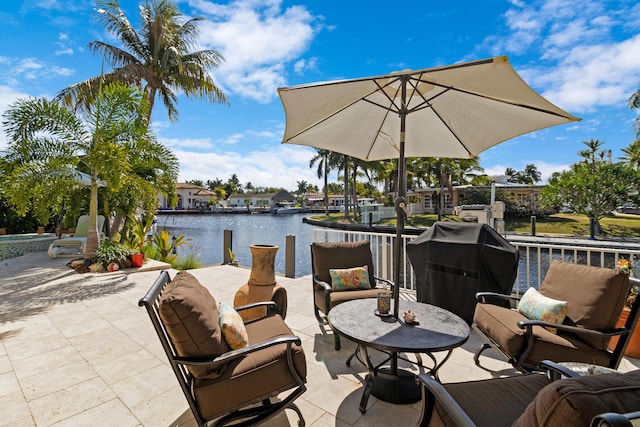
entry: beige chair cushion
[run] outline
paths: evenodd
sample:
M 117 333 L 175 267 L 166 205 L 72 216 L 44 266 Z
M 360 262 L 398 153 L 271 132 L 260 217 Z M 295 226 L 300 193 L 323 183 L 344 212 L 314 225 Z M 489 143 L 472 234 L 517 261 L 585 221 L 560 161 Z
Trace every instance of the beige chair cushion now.
M 195 277 L 189 273 L 184 271 L 178 273 L 173 280 L 166 287 L 161 297 L 159 314 L 179 356 L 186 357 L 214 357 L 231 350 L 223 339 L 219 323 L 219 315 L 216 301 L 209 291 L 201 285 Z M 208 367 L 187 367 L 194 377 L 218 378 L 219 373 L 210 371 Z
M 289 371 L 286 358 L 286 343 L 261 350 L 230 363 L 220 378 L 214 380 L 201 378 L 194 381 L 194 392 L 199 410 L 203 417 L 208 420 L 224 415 L 227 410 L 243 406 L 247 401 L 260 400 L 278 391 L 285 390 L 297 384 Z M 265 341 L 271 338 L 293 334 L 279 315 L 275 315 L 254 321 L 245 324 L 249 338 L 249 345 Z M 293 360 L 295 369 L 302 379 L 306 378 L 306 360 L 302 347 L 294 345 L 294 356 Z M 222 413 L 220 408 L 226 408 Z
M 538 392 L 551 381 L 544 374 L 539 373 L 528 375 L 521 375 L 504 378 L 447 384 L 442 384 L 447 391 L 477 426 L 505 427 L 511 426 L 514 420 L 518 418 L 535 398 Z M 454 422 L 441 404 L 436 401 L 434 414 L 429 425 L 434 426 L 438 425 L 455 426 Z
M 588 426 L 593 417 L 601 413 L 610 412 L 625 413 L 640 410 L 640 369 L 624 374 L 611 374 L 597 375 L 560 380 L 549 384 L 539 392 L 536 398 L 526 409 L 520 418 L 515 422 L 513 426 Z
M 536 337 L 535 343 L 525 362 L 534 365 L 545 359 L 552 359 L 557 362 L 568 361 L 576 361 L 588 363 L 593 363 L 606 366 L 609 362 L 609 355 L 604 351 L 596 351 L 577 337 L 559 332 L 555 334 L 541 327 L 534 327 L 533 332 Z M 473 322 L 512 357 L 518 356 L 525 344 L 524 330 L 517 326 L 518 320 L 526 320 L 525 316 L 515 310 L 490 304 L 477 304 Z
M 364 240 L 357 242 L 328 242 L 312 243 L 311 248 L 313 256 L 313 269 L 315 274 L 324 282 L 331 284 L 330 269 L 340 269 L 356 267 L 367 265 L 368 269 L 371 286 L 375 286 L 374 277 L 374 269 L 369 240 Z
M 624 305 L 630 286 L 627 275 L 611 269 L 554 261 L 551 265 L 543 282 L 539 289 L 540 293 L 547 297 L 568 302 L 566 323 L 589 329 L 601 330 L 614 328 Z M 609 339 L 594 337 L 582 337 L 583 341 L 600 350 L 606 350 Z

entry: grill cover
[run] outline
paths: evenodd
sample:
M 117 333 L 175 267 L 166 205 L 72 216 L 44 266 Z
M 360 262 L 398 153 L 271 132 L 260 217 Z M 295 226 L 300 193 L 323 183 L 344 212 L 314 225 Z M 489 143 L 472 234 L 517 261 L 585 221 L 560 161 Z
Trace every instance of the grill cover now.
M 407 244 L 407 254 L 416 275 L 416 285 L 417 301 L 432 304 L 446 309 L 456 314 L 469 323 L 472 323 L 476 302 L 475 293 L 481 291 L 490 291 L 506 294 L 510 293 L 516 277 L 519 257 L 519 251 L 492 228 L 486 224 L 451 222 L 436 222 L 431 228 Z

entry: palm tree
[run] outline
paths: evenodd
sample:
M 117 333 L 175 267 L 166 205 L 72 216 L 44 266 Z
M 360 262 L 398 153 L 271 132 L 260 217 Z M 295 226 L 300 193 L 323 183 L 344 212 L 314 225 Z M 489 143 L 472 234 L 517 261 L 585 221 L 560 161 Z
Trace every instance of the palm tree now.
M 85 262 L 91 259 L 99 244 L 97 225 L 98 193 L 99 182 L 104 181 L 110 190 L 118 190 L 131 175 L 132 165 L 129 159 L 137 154 L 129 152 L 132 141 L 153 140 L 145 119 L 148 106 L 140 91 L 122 84 L 110 84 L 100 92 L 89 107 L 80 113 L 75 113 L 56 102 L 41 98 L 20 100 L 10 106 L 4 114 L 3 125 L 9 140 L 7 159 L 13 164 L 6 181 L 13 184 L 5 188 L 6 193 L 19 212 L 24 212 L 40 195 L 41 187 L 25 188 L 24 183 L 73 176 L 78 169 L 86 172 L 90 178 L 90 197 L 89 204 L 90 226 L 84 253 Z
M 311 159 L 309 163 L 309 167 L 312 168 L 316 162 L 318 162 L 317 171 L 317 178 L 324 178 L 324 197 L 325 215 L 328 215 L 328 176 L 330 168 L 329 161 L 329 157 L 331 152 L 327 150 L 317 148 L 317 154 Z
M 199 30 L 197 23 L 205 18 L 197 17 L 186 20 L 175 5 L 169 0 L 153 0 L 140 6 L 141 28 L 137 31 L 132 26 L 116 0 L 98 2 L 101 24 L 123 44 L 122 48 L 100 41 L 89 42 L 89 50 L 103 55 L 103 59 L 115 67 L 112 71 L 86 80 L 63 89 L 56 98 L 68 106 L 86 108 L 97 94 L 102 84 L 117 81 L 135 85 L 142 89 L 149 105 L 146 121 L 150 120 L 156 96 L 159 96 L 166 108 L 170 120 L 175 122 L 178 118 L 177 103 L 177 93 L 182 92 L 189 98 L 195 97 L 204 98 L 212 102 L 227 103 L 227 99 L 208 73 L 209 68 L 217 68 L 224 59 L 220 53 L 214 50 L 190 51 L 196 43 Z
M 526 164 L 523 173 L 530 179 L 532 184 L 534 184 L 541 181 L 541 174 L 538 170 L 536 166 L 533 164 Z
M 620 158 L 625 162 L 628 163 L 634 168 L 638 168 L 640 165 L 640 139 L 637 139 L 631 143 L 630 143 L 628 147 L 622 149 L 623 154 L 625 155 Z
M 640 109 L 640 89 L 639 89 L 631 95 L 628 101 L 628 107 L 633 110 L 637 110 Z M 638 116 L 635 120 L 634 125 L 636 129 L 637 133 L 637 136 L 640 136 L 640 116 Z

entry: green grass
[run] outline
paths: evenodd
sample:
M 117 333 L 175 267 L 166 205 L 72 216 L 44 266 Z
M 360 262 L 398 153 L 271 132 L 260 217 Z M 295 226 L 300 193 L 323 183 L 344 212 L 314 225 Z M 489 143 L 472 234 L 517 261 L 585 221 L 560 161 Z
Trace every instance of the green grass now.
M 574 236 L 589 236 L 589 218 L 583 215 L 571 214 L 556 214 L 545 217 L 536 217 L 536 233 L 569 235 Z M 600 221 L 602 228 L 601 235 L 611 237 L 640 237 L 640 216 L 628 215 L 618 215 L 605 218 Z M 531 233 L 531 218 L 527 218 L 509 219 L 505 220 L 505 228 L 507 232 L 518 232 Z M 428 227 L 437 221 L 437 215 L 431 214 L 421 214 L 410 216 L 406 222 L 406 226 L 421 227 Z M 319 215 L 313 216 L 314 219 L 324 221 L 357 223 L 351 218 L 346 220 L 343 213 L 333 213 L 328 215 Z M 382 220 L 378 225 L 395 225 L 395 218 Z M 449 215 L 443 219 L 449 221 L 460 221 L 457 217 Z

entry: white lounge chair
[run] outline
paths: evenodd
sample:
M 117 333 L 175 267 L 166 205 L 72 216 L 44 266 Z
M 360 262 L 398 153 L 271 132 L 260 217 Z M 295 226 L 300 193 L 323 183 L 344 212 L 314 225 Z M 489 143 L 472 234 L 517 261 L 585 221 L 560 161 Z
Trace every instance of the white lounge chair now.
M 59 239 L 55 241 L 49 246 L 48 255 L 52 258 L 56 258 L 60 256 L 75 256 L 82 253 L 84 250 L 88 234 L 89 222 L 89 215 L 81 215 L 78 219 L 74 234 L 73 236 Z M 104 224 L 104 216 L 98 214 L 98 230 L 100 234 L 101 241 L 103 237 L 102 229 Z

